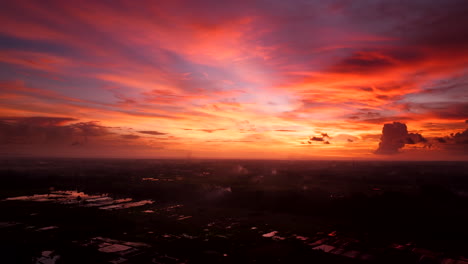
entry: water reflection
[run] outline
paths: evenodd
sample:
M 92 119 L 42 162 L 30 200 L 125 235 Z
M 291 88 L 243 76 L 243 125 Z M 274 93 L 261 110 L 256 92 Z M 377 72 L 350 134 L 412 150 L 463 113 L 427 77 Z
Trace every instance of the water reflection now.
M 73 191 L 57 191 L 47 194 L 37 194 L 29 196 L 22 196 L 6 198 L 4 201 L 21 201 L 44 202 L 50 202 L 62 204 L 72 205 L 76 205 L 84 207 L 96 207 L 103 210 L 116 210 L 137 207 L 145 205 L 154 203 L 154 201 L 150 200 L 133 201 L 132 198 L 115 199 L 111 197 L 106 194 L 94 195 L 90 195 L 83 192 Z

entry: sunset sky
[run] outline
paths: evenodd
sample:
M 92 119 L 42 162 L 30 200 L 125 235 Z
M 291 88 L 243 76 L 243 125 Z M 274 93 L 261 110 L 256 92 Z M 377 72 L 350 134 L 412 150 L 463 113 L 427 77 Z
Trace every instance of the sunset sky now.
M 5 156 L 28 156 L 177 158 L 380 159 L 468 160 L 468 5 L 466 1 L 279 1 L 205 0 L 187 1 L 20 1 L 2 1 L 0 16 L 0 155 Z

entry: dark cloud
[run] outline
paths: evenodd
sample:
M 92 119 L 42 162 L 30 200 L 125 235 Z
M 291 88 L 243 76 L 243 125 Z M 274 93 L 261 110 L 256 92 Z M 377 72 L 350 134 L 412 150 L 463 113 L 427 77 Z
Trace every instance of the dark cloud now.
M 455 102 L 432 102 L 428 103 L 408 103 L 404 106 L 410 111 L 422 113 L 422 115 L 427 115 L 433 117 L 444 119 L 457 120 L 463 120 L 468 118 L 468 103 L 464 102 L 457 103 Z M 462 94 L 458 95 L 458 97 L 465 96 Z
M 157 131 L 136 131 L 143 134 L 154 135 L 165 135 L 168 133 L 165 133 Z
M 465 1 L 461 0 L 433 1 L 427 1 L 417 0 L 415 1 L 367 1 L 351 5 L 347 5 L 345 13 L 350 17 L 350 20 L 360 24 L 364 27 L 371 31 L 380 31 L 385 29 L 388 35 L 399 39 L 400 42 L 404 42 L 408 48 L 413 47 L 424 47 L 424 51 L 441 51 L 455 55 L 459 51 L 468 50 L 468 36 L 465 34 L 461 34 L 463 28 L 468 22 L 468 6 Z
M 462 145 L 468 144 L 468 129 L 464 130 L 466 131 L 456 133 L 452 135 L 451 135 L 456 145 L 457 144 L 464 144 Z
M 347 142 L 351 143 L 355 141 L 351 139 L 347 139 Z
M 72 121 L 76 121 L 76 119 L 70 118 L 44 117 L 25 117 L 23 118 L 0 118 L 0 144 L 39 144 L 58 145 L 62 144 L 69 145 L 81 145 L 87 143 L 90 137 L 96 137 L 110 134 L 108 127 L 101 126 L 98 122 L 82 122 L 67 124 Z
M 413 118 L 404 116 L 387 116 L 389 117 L 385 117 L 366 119 L 360 120 L 360 122 L 374 124 L 379 124 L 387 122 L 391 122 L 393 120 L 397 120 L 408 121 L 413 120 Z
M 354 53 L 338 62 L 329 69 L 331 72 L 361 74 L 371 74 L 396 68 L 406 64 L 411 64 L 425 59 L 424 55 L 419 50 L 408 47 L 402 48 L 403 47 L 383 48 L 383 47 L 379 49 L 354 51 Z
M 382 100 L 387 100 L 391 99 L 391 97 L 387 95 L 376 95 L 376 98 Z
M 140 137 L 140 136 L 132 134 L 128 134 L 126 135 L 121 135 L 121 138 L 132 140 L 135 139 L 139 139 Z
M 100 122 L 92 121 L 90 122 L 85 122 L 75 123 L 68 126 L 72 128 L 79 134 L 85 137 L 92 136 L 102 136 L 110 134 L 109 129 L 110 128 L 102 126 L 98 123 Z
M 468 24 L 468 18 L 466 15 L 468 11 L 468 6 L 465 1 L 453 0 L 447 1 L 419 1 L 421 9 L 412 17 L 413 21 L 400 28 L 402 35 L 412 40 L 418 44 L 438 50 L 447 49 L 446 51 L 454 55 L 457 53 L 452 53 L 454 49 L 466 51 L 468 46 L 468 36 L 460 33 L 461 26 Z M 421 14 L 425 15 L 424 20 L 416 17 Z M 439 11 L 444 9 L 444 13 Z M 407 10 L 408 13 L 412 12 Z
M 380 141 L 378 149 L 374 152 L 377 154 L 382 154 L 386 155 L 395 154 L 399 153 L 399 150 L 405 146 L 405 144 L 415 144 L 421 142 L 426 142 L 423 136 L 417 133 L 408 133 L 406 124 L 398 122 L 392 122 L 394 123 L 384 124 Z
M 42 117 L 38 116 L 36 117 L 10 117 L 0 118 L 0 122 L 2 123 L 19 124 L 31 125 L 40 126 L 54 126 L 61 125 L 68 122 L 77 121 L 77 119 L 65 117 Z
M 371 120 L 376 120 L 384 118 L 380 113 L 370 109 L 359 109 L 359 111 L 358 111 L 346 116 L 345 117 L 351 120 L 357 120 L 360 122 L 364 120 L 368 120 L 367 122 L 373 123 L 375 121 L 368 121 Z
M 416 144 L 422 142 L 427 142 L 427 141 L 421 134 L 417 133 L 409 133 L 406 139 L 405 145 L 406 144 Z
M 376 124 L 380 124 L 395 121 L 393 120 L 409 121 L 414 119 L 410 115 L 406 116 L 407 115 L 397 115 L 399 116 L 389 115 L 384 111 L 380 112 L 367 108 L 362 108 L 357 111 L 343 117 L 352 121 L 362 123 Z M 389 99 L 390 98 L 380 96 L 381 99 L 385 98 Z
M 464 96 L 466 91 L 466 87 L 468 84 L 468 76 L 455 76 L 457 77 L 447 78 L 435 81 L 426 89 L 420 92 L 420 94 L 431 95 L 449 95 L 454 96 L 458 95 L 460 96 Z
M 332 138 L 326 133 L 320 133 L 321 136 L 314 136 L 310 138 L 309 137 L 308 143 L 311 144 L 312 144 L 312 141 L 323 142 L 325 144 L 330 144 L 329 140 Z
M 452 122 L 436 123 L 432 122 L 423 123 L 422 125 L 422 129 L 423 127 L 424 131 L 434 131 L 438 133 L 447 133 L 443 131 L 452 130 L 452 131 L 455 130 L 461 129 L 462 123 L 457 120 L 456 120 Z
M 465 131 L 455 133 L 451 133 L 450 135 L 443 137 L 437 137 L 432 139 L 434 143 L 439 143 L 438 147 L 439 147 L 443 150 L 447 151 L 450 153 L 457 155 L 467 155 L 468 153 L 468 129 L 463 130 Z
M 356 52 L 356 53 L 347 58 L 343 59 L 343 60 L 330 68 L 331 72 L 346 73 L 366 73 L 375 72 L 388 69 L 395 66 L 395 62 L 387 56 L 375 53 L 376 52 Z

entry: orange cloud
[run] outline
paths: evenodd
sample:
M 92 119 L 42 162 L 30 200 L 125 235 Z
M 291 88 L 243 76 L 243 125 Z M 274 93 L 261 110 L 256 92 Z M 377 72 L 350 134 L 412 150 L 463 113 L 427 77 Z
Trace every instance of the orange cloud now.
M 84 1 L 77 5 L 53 0 L 46 6 L 36 1 L 17 1 L 3 4 L 0 15 L 0 40 L 0 66 L 3 73 L 0 77 L 0 112 L 7 118 L 55 117 L 68 116 L 85 123 L 98 120 L 110 127 L 120 127 L 103 137 L 101 148 L 112 148 L 117 155 L 125 155 L 124 148 L 131 148 L 132 156 L 185 156 L 189 153 L 205 157 L 238 157 L 357 158 L 376 158 L 373 153 L 378 146 L 382 125 L 391 122 L 407 122 L 410 134 L 422 134 L 430 138 L 441 138 L 465 130 L 468 117 L 466 66 L 468 62 L 468 38 L 461 33 L 467 25 L 466 6 L 455 5 L 452 1 L 398 4 L 398 13 L 391 2 L 383 9 L 376 1 L 366 1 L 350 5 L 343 4 L 292 2 L 273 1 L 267 5 L 262 1 L 226 1 L 221 5 L 206 1 L 172 1 L 135 3 L 123 0 L 111 2 Z M 437 148 L 416 148 L 413 158 L 435 153 Z M 306 141 L 326 132 L 329 138 L 314 145 Z M 35 149 L 14 147 L 18 153 Z M 74 150 L 63 147 L 62 152 L 72 155 Z

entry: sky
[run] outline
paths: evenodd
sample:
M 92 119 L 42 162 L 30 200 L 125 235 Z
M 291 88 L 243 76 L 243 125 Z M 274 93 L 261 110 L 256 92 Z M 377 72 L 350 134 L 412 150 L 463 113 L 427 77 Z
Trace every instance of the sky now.
M 18 1 L 3 1 L 0 16 L 0 156 L 171 158 L 326 159 L 468 160 L 468 3 L 464 1 L 396 1 L 367 0 L 359 1 L 206 0 L 188 1 Z

